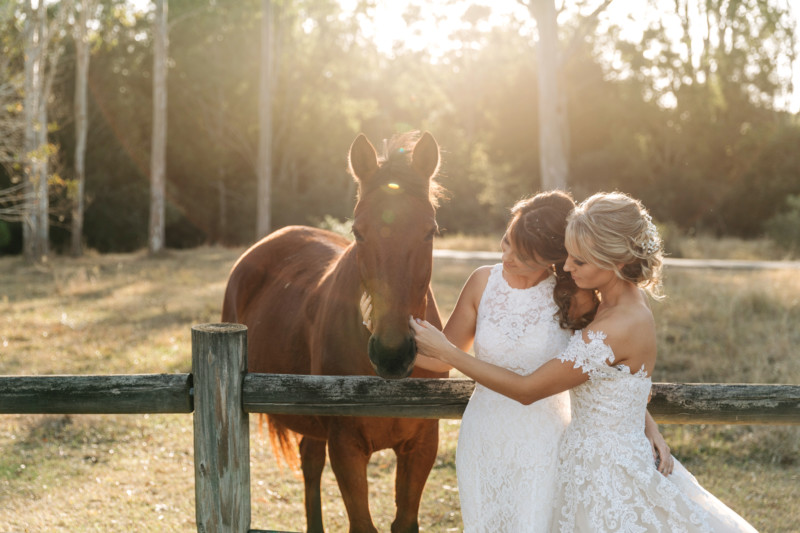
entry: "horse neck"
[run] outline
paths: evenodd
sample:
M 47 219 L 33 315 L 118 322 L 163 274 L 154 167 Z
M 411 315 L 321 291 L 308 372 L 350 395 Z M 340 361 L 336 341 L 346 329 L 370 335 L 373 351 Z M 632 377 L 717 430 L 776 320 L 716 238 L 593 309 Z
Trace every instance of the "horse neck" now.
M 325 296 L 332 291 L 336 291 L 337 297 L 348 299 L 352 298 L 355 304 L 360 300 L 361 286 L 356 259 L 355 248 L 351 243 L 330 266 L 320 281 L 320 289 Z

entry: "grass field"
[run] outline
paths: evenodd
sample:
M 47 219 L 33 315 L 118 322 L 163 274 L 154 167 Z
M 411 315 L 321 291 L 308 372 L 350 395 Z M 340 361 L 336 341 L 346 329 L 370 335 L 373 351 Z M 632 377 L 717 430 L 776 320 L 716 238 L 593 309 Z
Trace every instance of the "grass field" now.
M 172 251 L 157 259 L 144 254 L 96 255 L 79 259 L 57 258 L 41 269 L 26 268 L 18 258 L 0 258 L 0 374 L 88 374 L 190 372 L 190 326 L 218 320 L 227 272 L 242 249 L 206 248 L 189 251 Z M 20 416 L 2 415 L 0 419 L 0 532 L 128 532 L 195 531 L 191 415 Z M 653 304 L 659 326 L 659 361 L 654 381 L 800 383 L 800 281 L 796 271 L 674 271 L 667 271 L 667 300 Z M 791 426 L 662 426 L 675 455 L 697 476 L 701 483 L 752 522 L 762 532 L 800 531 L 800 428 Z M 301 477 L 277 466 L 268 445 L 254 431 L 251 444 L 253 528 L 300 531 L 305 529 Z M 459 421 L 442 421 L 440 453 L 422 499 L 421 524 L 425 532 L 461 530 L 454 460 Z M 393 454 L 385 452 L 375 455 L 369 469 L 372 512 L 379 530 L 388 531 L 393 515 Z M 449 315 L 463 281 L 476 264 L 436 261 L 433 284 L 443 316 Z M 327 467 L 323 482 L 325 522 L 329 532 L 345 531 L 347 522 L 332 472 Z

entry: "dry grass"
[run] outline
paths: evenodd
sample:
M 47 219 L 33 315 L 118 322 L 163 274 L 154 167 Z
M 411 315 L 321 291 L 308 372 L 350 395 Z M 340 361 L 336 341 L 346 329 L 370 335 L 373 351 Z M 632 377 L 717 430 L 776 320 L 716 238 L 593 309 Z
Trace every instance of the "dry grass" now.
M 78 260 L 58 258 L 45 268 L 32 271 L 15 258 L 0 258 L 0 374 L 117 373 L 189 372 L 190 366 L 190 326 L 217 320 L 227 272 L 241 250 L 205 248 L 171 253 L 155 260 L 140 254 L 93 256 Z M 49 531 L 89 532 L 142 531 L 195 531 L 191 415 L 24 416 L 0 415 L 0 532 Z M 656 381 L 675 381 L 800 383 L 800 365 L 796 352 L 800 335 L 800 282 L 794 272 L 673 271 L 667 281 L 668 300 L 653 305 L 658 317 L 661 353 Z M 798 428 L 742 426 L 664 426 L 665 433 L 676 454 L 706 487 L 743 514 L 762 532 L 793 532 L 800 521 Z M 253 527 L 304 530 L 302 481 L 299 477 L 277 467 L 268 445 L 259 440 L 254 429 L 251 444 Z M 440 453 L 422 499 L 421 522 L 425 531 L 458 531 L 460 526 L 454 457 L 459 421 L 442 421 Z M 369 469 L 372 512 L 379 530 L 387 531 L 393 515 L 393 454 L 385 452 L 375 455 Z M 476 264 L 437 261 L 433 281 L 443 316 L 449 315 L 463 281 Z M 329 531 L 346 531 L 347 520 L 332 473 L 328 467 L 323 480 L 325 522 Z

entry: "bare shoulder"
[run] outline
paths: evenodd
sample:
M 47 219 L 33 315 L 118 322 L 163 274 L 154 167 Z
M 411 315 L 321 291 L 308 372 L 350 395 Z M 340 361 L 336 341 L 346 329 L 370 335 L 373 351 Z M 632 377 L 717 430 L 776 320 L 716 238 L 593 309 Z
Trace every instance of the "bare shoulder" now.
M 489 276 L 491 272 L 491 266 L 482 266 L 473 271 L 465 283 L 461 291 L 458 304 L 462 306 L 468 304 L 476 310 L 488 282 Z
M 616 362 L 629 362 L 638 367 L 643 364 L 650 370 L 655 360 L 656 347 L 655 322 L 645 299 L 638 302 L 617 306 L 587 326 L 583 331 L 584 341 L 589 342 L 588 331 L 601 332 L 605 335 L 605 342 L 614 352 Z
M 470 279 L 479 279 L 484 281 L 484 282 L 488 281 L 489 276 L 493 268 L 493 265 L 485 265 L 477 268 L 473 272 L 470 276 Z
M 492 266 L 481 266 L 472 272 L 472 273 L 464 285 L 464 290 L 476 291 L 478 295 L 482 294 L 488 282 L 488 280 L 492 270 Z

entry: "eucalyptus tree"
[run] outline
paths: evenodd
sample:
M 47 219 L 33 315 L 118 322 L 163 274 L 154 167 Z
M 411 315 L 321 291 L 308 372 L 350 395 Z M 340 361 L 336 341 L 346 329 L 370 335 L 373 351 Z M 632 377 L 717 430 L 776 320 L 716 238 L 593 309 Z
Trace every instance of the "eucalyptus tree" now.
M 23 221 L 23 253 L 27 261 L 42 261 L 49 253 L 49 199 L 48 182 L 50 178 L 50 160 L 55 150 L 48 138 L 50 127 L 48 119 L 48 106 L 59 61 L 64 50 L 63 41 L 66 16 L 71 7 L 71 1 L 65 1 L 51 6 L 55 16 L 49 17 L 47 3 L 40 0 L 34 6 L 34 0 L 26 0 L 24 8 L 25 63 L 24 101 L 25 187 L 25 197 Z
M 166 158 L 167 132 L 167 77 L 169 45 L 168 24 L 168 0 L 155 0 L 155 15 L 153 27 L 153 114 L 150 169 L 151 188 L 150 215 L 148 247 L 150 253 L 155 254 L 163 251 L 166 236 L 165 223 Z
M 536 21 L 538 37 L 536 45 L 539 123 L 539 145 L 541 176 L 541 185 L 543 189 L 566 189 L 568 182 L 569 135 L 567 101 L 564 89 L 564 65 L 569 59 L 569 53 L 597 23 L 597 16 L 606 9 L 612 0 L 604 0 L 587 16 L 581 17 L 581 24 L 570 36 L 571 42 L 562 47 L 559 36 L 558 14 L 554 0 L 519 0 L 522 4 L 527 6 L 531 15 Z M 579 2 L 577 6 L 582 7 L 587 2 Z
M 256 226 L 255 235 L 257 240 L 271 232 L 272 170 L 273 119 L 272 121 L 274 61 L 274 31 L 273 0 L 262 0 L 261 7 L 261 28 L 259 92 L 259 131 L 257 169 Z
M 76 257 L 83 254 L 83 230 L 84 220 L 86 148 L 88 127 L 88 112 L 87 87 L 90 58 L 90 38 L 88 24 L 98 4 L 97 0 L 77 0 L 75 17 L 73 25 L 73 33 L 75 45 L 75 56 L 76 60 L 74 110 L 75 134 L 74 171 L 74 186 L 72 190 L 71 229 L 71 254 Z

